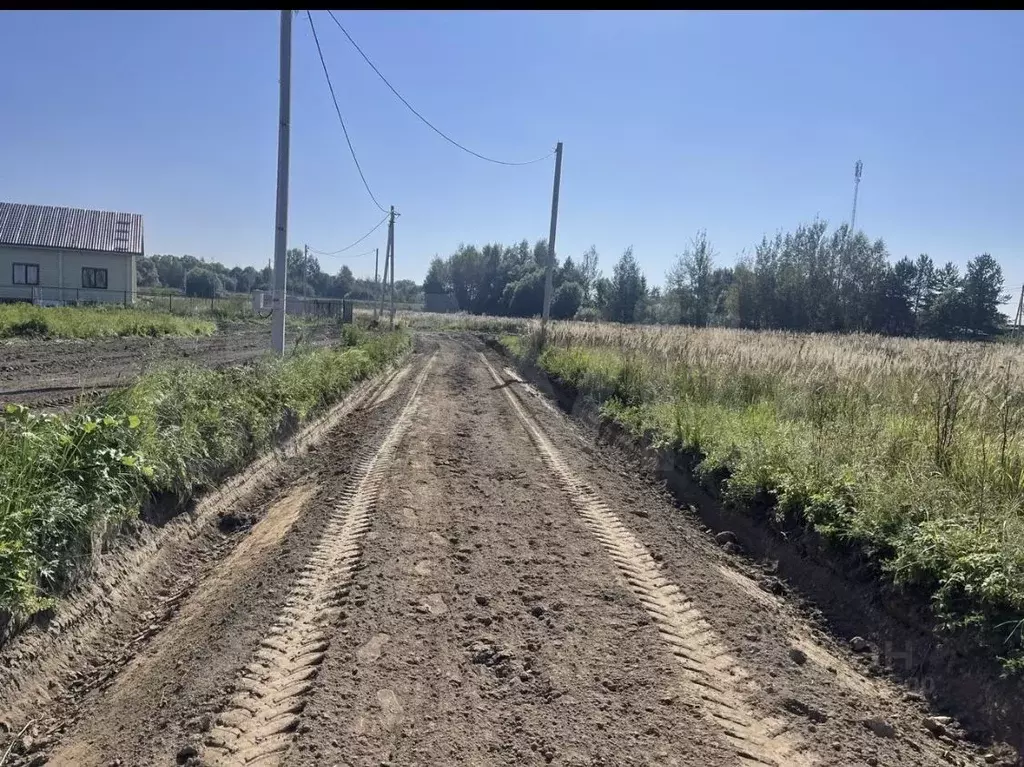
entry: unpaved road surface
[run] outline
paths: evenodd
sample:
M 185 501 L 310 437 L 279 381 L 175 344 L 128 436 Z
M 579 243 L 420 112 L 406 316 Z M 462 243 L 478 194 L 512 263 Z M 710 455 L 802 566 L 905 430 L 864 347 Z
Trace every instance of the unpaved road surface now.
M 191 338 L 171 337 L 150 338 L 132 337 L 77 340 L 16 339 L 0 341 L 0 406 L 9 402 L 52 408 L 65 407 L 93 393 L 127 385 L 148 369 L 171 361 L 190 361 L 204 366 L 217 367 L 247 362 L 270 351 L 270 325 L 240 324 L 233 327 L 221 329 L 212 336 Z M 322 326 L 289 332 L 289 343 L 325 343 L 338 337 L 338 329 L 326 323 Z
M 924 709 L 891 682 L 865 674 L 858 659 L 810 626 L 796 606 L 760 587 L 746 564 L 718 548 L 711 537 L 611 448 L 599 447 L 472 336 L 422 336 L 408 365 L 354 396 L 346 413 L 311 452 L 284 463 L 260 491 L 221 498 L 218 513 L 175 522 L 141 578 L 128 567 L 88 612 L 21 635 L 0 657 L 0 716 L 15 743 L 7 763 L 95 766 L 164 765 L 644 765 L 984 765 L 981 749 L 923 728 Z

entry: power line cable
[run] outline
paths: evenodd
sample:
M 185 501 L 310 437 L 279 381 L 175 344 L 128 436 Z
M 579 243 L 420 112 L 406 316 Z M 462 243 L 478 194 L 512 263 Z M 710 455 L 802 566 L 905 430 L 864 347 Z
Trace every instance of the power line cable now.
M 351 259 L 355 259 L 367 256 L 375 253 L 377 249 L 371 249 L 357 254 L 344 256 L 345 260 Z M 310 248 L 310 254 L 322 257 L 335 257 L 336 254 L 317 252 Z
M 327 82 L 332 100 L 340 123 L 353 160 L 365 188 L 372 201 L 384 213 L 388 212 L 378 201 L 371 190 L 357 157 L 344 121 L 322 51 L 311 13 L 307 10 L 306 12 L 318 54 Z
M 542 157 L 523 162 L 512 162 L 499 160 L 485 156 L 472 150 L 453 139 L 438 128 L 428 120 L 405 99 L 379 70 L 352 37 L 330 9 L 326 11 L 332 19 L 361 56 L 396 97 L 419 119 L 441 137 L 458 148 L 478 158 L 488 162 L 505 166 L 522 166 L 529 165 L 546 160 L 555 154 L 555 150 Z
M 320 256 L 336 256 L 349 250 L 364 241 L 385 223 L 389 219 L 387 214 L 374 227 L 361 237 L 349 245 L 332 252 L 325 252 L 310 248 L 310 252 Z M 375 251 L 370 251 L 358 255 L 362 256 Z

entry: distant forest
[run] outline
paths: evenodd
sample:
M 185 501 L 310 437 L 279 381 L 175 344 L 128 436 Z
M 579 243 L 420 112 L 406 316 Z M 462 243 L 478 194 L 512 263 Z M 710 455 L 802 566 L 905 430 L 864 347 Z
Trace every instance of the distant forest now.
M 168 288 L 183 291 L 188 295 L 208 297 L 231 293 L 248 293 L 255 290 L 269 291 L 272 287 L 270 266 L 257 269 L 251 266 L 229 268 L 219 262 L 201 260 L 192 256 L 154 255 L 137 258 L 137 284 L 140 289 Z M 342 265 L 336 274 L 324 273 L 317 258 L 311 254 L 307 259 L 302 248 L 292 248 L 287 251 L 288 276 L 287 281 L 289 293 L 302 294 L 314 297 L 350 298 L 360 300 L 372 300 L 377 296 L 372 279 L 356 278 L 347 265 Z M 395 302 L 421 304 L 424 298 L 420 288 L 413 280 L 395 280 Z
M 557 319 L 604 320 L 626 323 L 689 324 L 800 331 L 865 332 L 945 338 L 987 337 L 1005 330 L 1007 319 L 999 310 L 1008 299 L 1001 267 L 987 252 L 969 259 L 963 272 L 952 262 L 937 266 L 927 254 L 892 261 L 882 239 L 872 241 L 861 231 L 852 233 L 846 224 L 830 232 L 825 222 L 817 220 L 758 242 L 752 254 L 742 256 L 734 266 L 723 266 L 705 231 L 699 231 L 676 258 L 660 286 L 649 283 L 630 247 L 622 253 L 607 276 L 601 272 L 597 248 L 555 262 L 551 315 Z M 422 287 L 411 280 L 396 280 L 396 303 L 422 305 L 427 311 L 457 311 L 504 316 L 531 317 L 542 313 L 547 245 L 543 239 L 532 246 L 525 240 L 515 244 L 462 245 L 447 258 L 433 257 Z M 156 255 L 137 259 L 139 288 L 172 288 L 198 296 L 271 289 L 270 268 L 233 267 L 188 256 Z M 345 264 L 334 275 L 323 271 L 316 256 L 305 257 L 302 248 L 288 250 L 288 290 L 310 296 L 372 300 L 376 294 L 373 279 L 357 278 Z
M 663 287 L 650 285 L 630 248 L 621 254 L 608 277 L 600 272 L 598 254 L 594 246 L 577 258 L 569 256 L 556 265 L 551 313 L 554 318 L 599 319 L 627 323 L 708 325 L 801 331 L 866 332 L 946 338 L 982 337 L 1003 331 L 1007 321 L 999 307 L 1008 300 L 1002 269 L 989 253 L 970 258 L 963 273 L 952 262 L 938 267 L 927 254 L 891 261 L 884 242 L 842 226 L 830 233 L 825 222 L 818 220 L 762 241 L 733 267 L 718 265 L 718 256 L 704 230 L 697 233 L 666 273 Z M 423 284 L 427 309 L 437 311 L 464 310 L 472 313 L 528 317 L 542 313 L 546 240 L 539 241 L 531 248 L 526 240 L 514 245 L 461 246 L 447 258 L 434 257 Z

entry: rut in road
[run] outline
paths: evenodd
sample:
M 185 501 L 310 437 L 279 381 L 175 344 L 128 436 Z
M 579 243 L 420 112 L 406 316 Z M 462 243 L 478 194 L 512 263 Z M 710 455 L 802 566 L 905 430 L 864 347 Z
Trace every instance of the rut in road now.
M 586 532 L 508 404 L 463 338 L 444 336 L 435 371 L 424 385 L 417 417 L 397 451 L 338 630 L 325 658 L 285 763 L 292 767 L 378 767 L 383 763 L 404 767 L 557 765 L 561 767 L 735 767 L 736 760 L 710 722 L 682 699 L 673 658 L 595 538 Z
M 324 530 L 323 535 L 286 600 L 284 609 L 261 644 L 261 649 L 235 685 L 241 691 L 217 717 L 217 723 L 206 738 L 205 760 L 210 764 L 228 767 L 239 765 L 279 765 L 292 741 L 291 733 L 296 727 L 308 693 L 331 640 L 333 625 L 342 613 L 337 601 L 345 595 L 361 553 L 361 538 L 370 526 L 374 504 L 396 448 L 409 425 L 417 405 L 419 391 L 433 364 L 433 356 L 421 371 L 409 399 L 378 450 L 360 462 Z
M 798 605 L 761 589 L 697 527 L 614 448 L 585 439 L 546 399 L 490 356 L 480 360 L 481 343 L 473 337 L 425 334 L 419 360 L 366 390 L 346 406 L 348 416 L 283 477 L 274 504 L 259 514 L 263 500 L 247 506 L 259 520 L 224 557 L 194 571 L 195 585 L 151 640 L 132 650 L 130 662 L 96 667 L 116 674 L 65 710 L 58 729 L 41 731 L 58 738 L 50 764 L 96 767 L 174 764 L 238 765 L 447 767 L 457 765 L 593 767 L 746 767 L 983 765 L 981 755 L 923 729 L 920 709 L 860 670 L 825 637 L 806 633 Z M 213 549 L 199 538 L 182 556 L 210 556 Z M 38 764 L 39 752 L 18 754 L 14 764 Z M 18 702 L 31 718 L 41 714 L 27 695 Z M 891 733 L 874 731 L 867 722 L 886 724 Z M 88 669 L 90 654 L 72 656 Z M 802 648 L 800 664 L 787 651 Z
M 742 699 L 742 689 L 750 682 L 749 675 L 717 640 L 711 628 L 690 600 L 680 593 L 679 587 L 667 581 L 649 552 L 626 528 L 597 493 L 577 477 L 538 426 L 523 408 L 507 383 L 494 369 L 481 352 L 480 358 L 494 380 L 499 385 L 548 466 L 552 470 L 586 525 L 600 541 L 678 659 L 702 706 L 718 723 L 723 734 L 731 740 L 738 756 L 743 762 L 776 767 L 811 765 L 815 762 L 802 752 L 806 746 L 786 733 L 785 724 L 771 721 L 747 709 Z

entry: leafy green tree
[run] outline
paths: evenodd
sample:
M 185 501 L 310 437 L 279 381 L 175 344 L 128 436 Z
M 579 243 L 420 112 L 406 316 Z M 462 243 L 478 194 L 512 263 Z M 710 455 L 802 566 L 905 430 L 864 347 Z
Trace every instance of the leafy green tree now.
M 138 287 L 161 287 L 158 269 L 152 259 L 145 256 L 141 256 L 136 259 L 136 281 Z
M 543 310 L 544 288 L 545 274 L 543 270 L 533 269 L 516 281 L 507 285 L 504 291 L 504 299 L 507 303 L 508 313 L 512 316 L 529 317 L 541 314 Z
M 181 258 L 170 255 L 153 255 L 152 260 L 156 268 L 160 284 L 169 287 L 181 289 L 184 287 L 185 275 L 187 271 Z
M 935 295 L 935 268 L 931 258 L 926 254 L 920 254 L 915 262 L 915 276 L 913 289 L 912 308 L 918 329 L 922 326 L 923 320 L 929 311 Z
M 960 275 L 957 266 L 951 262 L 947 262 L 944 266 L 934 272 L 933 285 L 933 297 L 927 313 L 923 319 L 923 327 L 929 335 L 944 338 L 951 338 L 961 334 L 965 321 L 964 300 Z
M 213 298 L 221 294 L 224 288 L 221 278 L 212 270 L 201 267 L 194 267 L 188 271 L 186 283 L 185 294 L 189 296 Z
M 593 292 L 596 281 L 599 276 L 599 255 L 594 245 L 591 245 L 589 249 L 583 254 L 580 270 L 581 277 L 580 282 L 584 292 L 584 300 L 587 301 L 593 300 Z
M 550 309 L 550 316 L 555 319 L 570 319 L 575 316 L 583 302 L 583 288 L 578 282 L 563 282 L 555 292 Z
M 633 254 L 632 246 L 629 246 L 614 266 L 611 284 L 611 291 L 606 308 L 606 317 L 612 321 L 630 323 L 637 321 L 638 315 L 642 313 L 644 301 L 647 297 L 647 282 Z
M 677 256 L 675 264 L 666 276 L 667 292 L 677 305 L 675 321 L 701 326 L 708 325 L 718 305 L 720 285 L 714 281 L 714 262 L 716 254 L 708 238 L 705 230 L 700 230 L 681 255 Z
M 407 279 L 396 280 L 394 284 L 396 301 L 402 303 L 417 303 L 423 301 L 423 293 L 420 287 L 415 281 Z M 359 282 L 369 282 L 367 281 L 356 281 Z
M 913 308 L 917 270 L 914 261 L 906 257 L 887 269 L 883 277 L 873 320 L 874 328 L 891 335 L 910 335 L 915 332 L 916 324 Z
M 987 334 L 994 334 L 1004 327 L 1006 319 L 999 310 L 999 306 L 1009 300 L 1010 296 L 1003 291 L 1004 281 L 1001 267 L 990 254 L 984 253 L 968 261 L 962 285 L 964 320 L 968 329 L 974 333 Z
M 610 306 L 612 299 L 613 287 L 612 282 L 608 277 L 599 276 L 594 284 L 594 302 L 602 317 L 608 317 L 610 310 Z
M 451 281 L 448 261 L 440 257 L 435 255 L 431 261 L 423 285 L 424 294 L 431 295 L 448 294 L 451 290 Z
M 1002 272 L 988 254 L 974 259 L 962 279 L 952 263 L 938 270 L 927 255 L 892 262 L 883 239 L 870 240 L 862 231 L 852 232 L 846 224 L 830 231 L 825 221 L 818 220 L 762 238 L 750 255 L 741 257 L 735 267 L 716 267 L 716 255 L 705 231 L 699 231 L 668 273 L 664 288 L 649 285 L 630 247 L 617 262 L 609 278 L 599 275 L 597 249 L 592 246 L 580 258 L 568 257 L 553 269 L 553 316 L 596 316 L 620 322 L 683 322 L 702 325 L 725 323 L 741 327 L 843 332 L 860 331 L 893 334 L 921 333 L 945 338 L 999 332 L 1004 320 L 997 310 L 1002 301 Z M 445 297 L 434 309 L 451 310 L 451 295 L 458 299 L 458 308 L 469 312 L 534 317 L 542 312 L 547 249 L 544 239 L 530 245 L 525 239 L 509 247 L 494 243 L 482 247 L 462 245 L 448 258 L 433 258 L 425 279 L 426 294 Z
M 582 285 L 583 277 L 581 268 L 576 265 L 571 256 L 567 257 L 558 273 L 556 280 L 561 283 L 570 282 Z
M 746 258 L 741 260 L 734 269 L 731 284 L 725 297 L 724 306 L 726 314 L 731 318 L 736 325 L 747 328 L 755 328 L 759 326 L 758 296 L 757 289 L 757 278 L 752 260 Z
M 342 298 L 348 295 L 355 287 L 355 279 L 351 270 L 347 265 L 343 265 L 340 269 L 335 280 L 334 292 L 336 296 Z

